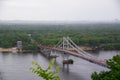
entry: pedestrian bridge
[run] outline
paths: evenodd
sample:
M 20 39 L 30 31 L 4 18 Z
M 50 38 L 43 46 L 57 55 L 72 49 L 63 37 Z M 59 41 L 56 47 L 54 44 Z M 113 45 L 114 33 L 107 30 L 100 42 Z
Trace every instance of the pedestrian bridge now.
M 58 42 L 58 44 L 54 47 L 53 47 L 41 45 L 38 46 L 39 50 L 46 50 L 53 51 L 57 51 L 61 52 L 66 55 L 70 55 L 81 58 L 88 61 L 92 63 L 94 63 L 101 66 L 109 68 L 110 67 L 106 64 L 106 60 L 100 59 L 99 59 L 96 57 L 85 51 L 80 48 L 68 37 L 62 37 L 64 38 L 60 40 L 62 41 Z M 68 60 L 68 57 L 67 58 Z

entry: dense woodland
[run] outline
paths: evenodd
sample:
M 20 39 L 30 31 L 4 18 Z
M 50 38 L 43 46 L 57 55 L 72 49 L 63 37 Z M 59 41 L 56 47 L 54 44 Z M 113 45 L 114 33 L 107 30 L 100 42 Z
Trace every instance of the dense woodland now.
M 113 49 L 120 50 L 120 23 L 0 23 L 0 47 L 7 48 L 11 47 L 15 47 L 17 41 L 23 41 L 23 48 L 26 49 L 32 49 L 36 47 L 36 45 L 41 44 L 45 45 L 49 45 L 53 46 L 58 43 L 60 39 L 64 36 L 69 36 L 77 45 L 82 46 L 90 46 L 99 49 Z M 29 38 L 28 34 L 32 34 L 31 38 L 30 36 Z

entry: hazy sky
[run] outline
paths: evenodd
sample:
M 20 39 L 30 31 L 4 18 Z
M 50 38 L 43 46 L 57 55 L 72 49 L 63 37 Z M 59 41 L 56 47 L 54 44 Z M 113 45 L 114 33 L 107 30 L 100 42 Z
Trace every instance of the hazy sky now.
M 0 20 L 44 20 L 56 20 L 71 21 L 82 20 L 111 20 L 120 19 L 120 11 L 119 0 L 0 0 Z

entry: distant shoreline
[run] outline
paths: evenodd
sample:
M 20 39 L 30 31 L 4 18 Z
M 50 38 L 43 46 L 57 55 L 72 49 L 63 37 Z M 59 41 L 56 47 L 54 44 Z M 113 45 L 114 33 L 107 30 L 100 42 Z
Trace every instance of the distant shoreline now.
M 2 53 L 9 52 L 18 53 L 20 51 L 16 48 L 0 48 L 0 52 L 4 52 Z M 81 49 L 86 50 L 96 50 L 90 47 L 84 46 L 80 46 Z M 32 50 L 22 50 L 23 54 L 25 52 L 32 52 Z
M 12 52 L 12 53 L 19 53 L 19 50 L 17 48 L 0 48 L 0 52 L 3 52 L 4 53 Z M 97 48 L 94 48 L 89 46 L 79 46 L 82 50 L 85 50 L 85 51 L 93 51 L 93 50 L 109 50 L 109 49 L 97 49 Z M 23 53 L 27 53 L 27 52 L 33 52 L 33 50 L 22 50 Z M 112 50 L 110 49 L 110 50 Z M 117 50 L 117 49 L 116 49 Z
M 0 52 L 6 53 L 5 52 L 7 53 L 8 52 L 16 53 L 19 53 L 19 50 L 16 48 L 0 48 Z M 22 50 L 21 52 L 25 53 L 28 52 L 32 52 L 32 50 Z
M 17 48 L 0 48 L 0 52 L 18 52 Z

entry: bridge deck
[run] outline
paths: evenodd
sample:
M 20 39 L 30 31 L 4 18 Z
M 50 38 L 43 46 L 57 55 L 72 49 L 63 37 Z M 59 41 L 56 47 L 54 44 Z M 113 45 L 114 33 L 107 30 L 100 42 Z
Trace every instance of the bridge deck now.
M 102 60 L 88 55 L 81 53 L 73 52 L 68 50 L 64 50 L 59 48 L 54 48 L 47 46 L 39 46 L 39 48 L 49 49 L 58 51 L 67 53 L 74 56 L 79 57 L 93 63 L 103 66 L 109 68 L 107 64 L 106 65 L 106 60 Z

